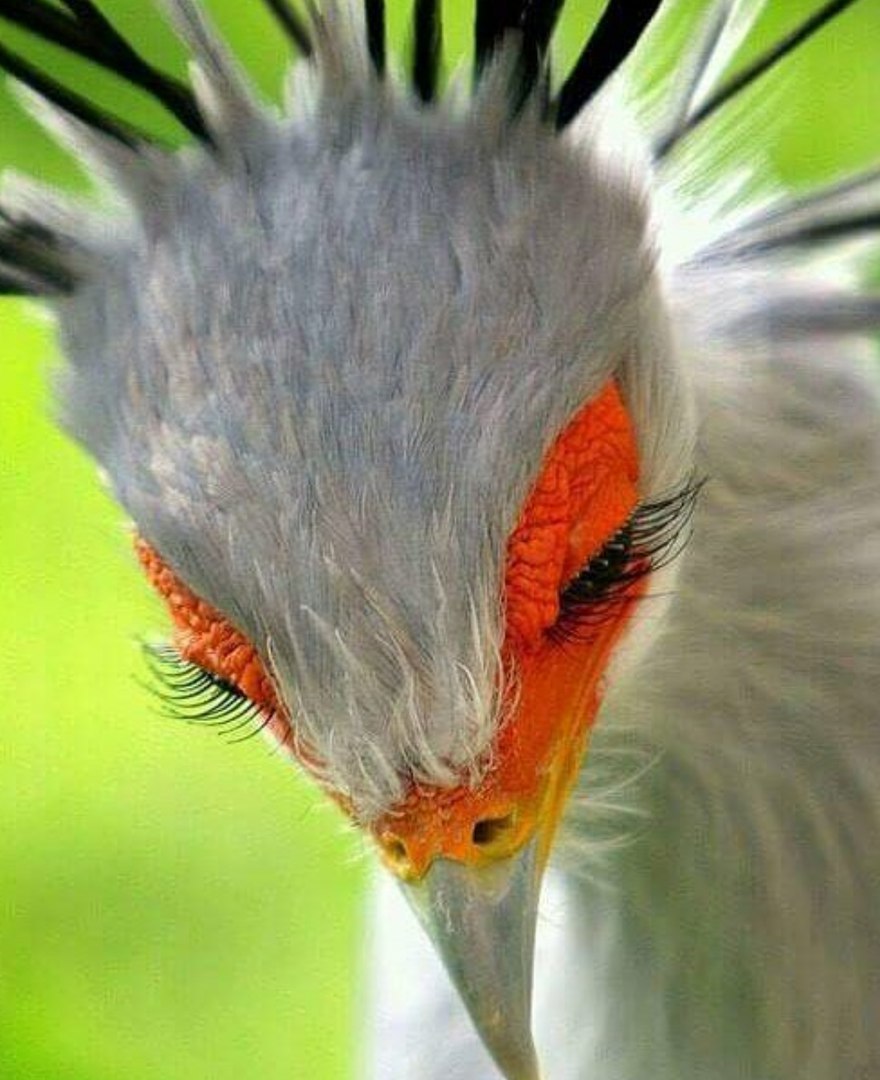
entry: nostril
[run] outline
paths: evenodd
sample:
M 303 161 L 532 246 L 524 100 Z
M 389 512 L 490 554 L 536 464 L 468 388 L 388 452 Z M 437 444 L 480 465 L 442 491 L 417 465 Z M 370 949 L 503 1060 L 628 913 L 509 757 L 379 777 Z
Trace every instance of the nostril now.
M 481 819 L 473 826 L 472 837 L 473 843 L 477 846 L 483 847 L 491 845 L 503 837 L 512 827 L 514 823 L 514 814 L 510 813 L 501 817 Z
M 406 859 L 407 855 L 406 847 L 402 840 L 394 838 L 387 843 L 387 850 L 389 855 L 396 861 L 401 861 Z
M 385 856 L 389 863 L 395 868 L 404 868 L 409 862 L 409 853 L 406 845 L 403 840 L 396 836 L 392 835 L 387 835 L 381 838 L 381 846 Z

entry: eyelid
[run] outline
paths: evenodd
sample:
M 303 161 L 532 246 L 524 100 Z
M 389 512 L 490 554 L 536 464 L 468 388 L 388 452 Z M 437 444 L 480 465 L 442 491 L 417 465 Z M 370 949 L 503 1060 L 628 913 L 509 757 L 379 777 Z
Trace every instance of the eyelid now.
M 246 729 L 246 734 L 230 740 L 235 742 L 250 738 L 269 723 L 273 714 L 253 701 L 238 687 L 198 664 L 185 658 L 171 645 L 148 644 L 143 648 L 152 674 L 158 686 L 149 687 L 163 703 L 165 716 L 218 729 L 229 735 Z
M 551 639 L 567 640 L 588 638 L 590 630 L 613 614 L 615 605 L 629 594 L 632 584 L 675 559 L 687 542 L 697 497 L 705 481 L 692 478 L 669 496 L 656 500 L 639 504 L 627 521 L 564 587 L 560 594 L 558 619 L 548 632 Z M 626 543 L 626 558 L 603 580 L 589 577 L 591 568 L 607 556 L 609 562 L 618 553 L 609 551 L 612 546 L 622 542 Z
M 174 643 L 179 660 L 193 663 L 221 680 L 234 685 L 262 708 L 278 713 L 282 710 L 274 686 L 255 647 L 223 614 L 194 593 L 164 561 L 157 551 L 141 537 L 135 535 L 135 551 L 150 582 L 165 602 L 175 628 Z

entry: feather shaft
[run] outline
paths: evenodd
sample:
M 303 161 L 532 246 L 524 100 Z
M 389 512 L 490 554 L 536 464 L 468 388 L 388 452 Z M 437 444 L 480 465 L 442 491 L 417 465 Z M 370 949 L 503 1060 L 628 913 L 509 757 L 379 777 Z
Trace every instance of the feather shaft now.
M 858 0 L 831 0 L 787 35 L 764 52 L 754 61 L 727 81 L 696 110 L 678 130 L 670 133 L 658 143 L 655 153 L 659 160 L 667 156 L 683 138 L 702 125 L 721 108 L 773 69 L 784 59 L 820 31 L 834 19 L 854 4 Z
M 0 0 L 0 16 L 37 36 L 101 67 L 152 96 L 189 131 L 199 139 L 206 139 L 206 132 L 191 91 L 181 82 L 163 73 L 143 59 L 93 4 L 79 0 L 68 5 L 75 15 L 68 16 L 41 0 L 30 0 L 25 5 L 18 0 Z
M 606 81 L 621 65 L 635 46 L 660 7 L 663 0 L 609 0 L 597 26 L 587 42 L 570 75 L 561 88 L 556 103 L 556 127 L 560 130 L 569 124 Z

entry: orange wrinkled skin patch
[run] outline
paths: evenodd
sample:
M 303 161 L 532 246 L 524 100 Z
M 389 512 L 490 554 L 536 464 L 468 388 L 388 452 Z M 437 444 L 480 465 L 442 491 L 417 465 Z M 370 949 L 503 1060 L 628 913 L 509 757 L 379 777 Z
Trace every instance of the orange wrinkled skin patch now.
M 152 586 L 164 598 L 174 626 L 174 644 L 184 661 L 196 664 L 237 688 L 265 713 L 273 716 L 266 728 L 277 735 L 280 728 L 287 728 L 283 707 L 254 647 L 224 616 L 190 590 L 163 561 L 156 551 L 143 538 L 135 537 L 136 554 Z
M 553 444 L 509 541 L 505 582 L 506 631 L 509 645 L 516 653 L 536 647 L 543 633 L 558 620 L 560 590 L 627 520 L 637 502 L 638 461 L 631 424 L 615 383 L 610 380 L 596 398 L 580 409 Z

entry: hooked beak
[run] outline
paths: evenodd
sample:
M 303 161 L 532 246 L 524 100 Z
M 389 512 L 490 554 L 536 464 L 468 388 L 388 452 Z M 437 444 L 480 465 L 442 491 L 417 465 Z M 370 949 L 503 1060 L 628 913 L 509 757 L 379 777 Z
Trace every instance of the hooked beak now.
M 483 1041 L 507 1080 L 539 1080 L 539 1069 L 530 1024 L 534 943 L 541 875 L 538 840 L 534 839 L 509 858 L 485 865 L 471 865 L 442 858 L 436 859 L 422 878 L 400 883 L 408 900 L 432 940 Z

